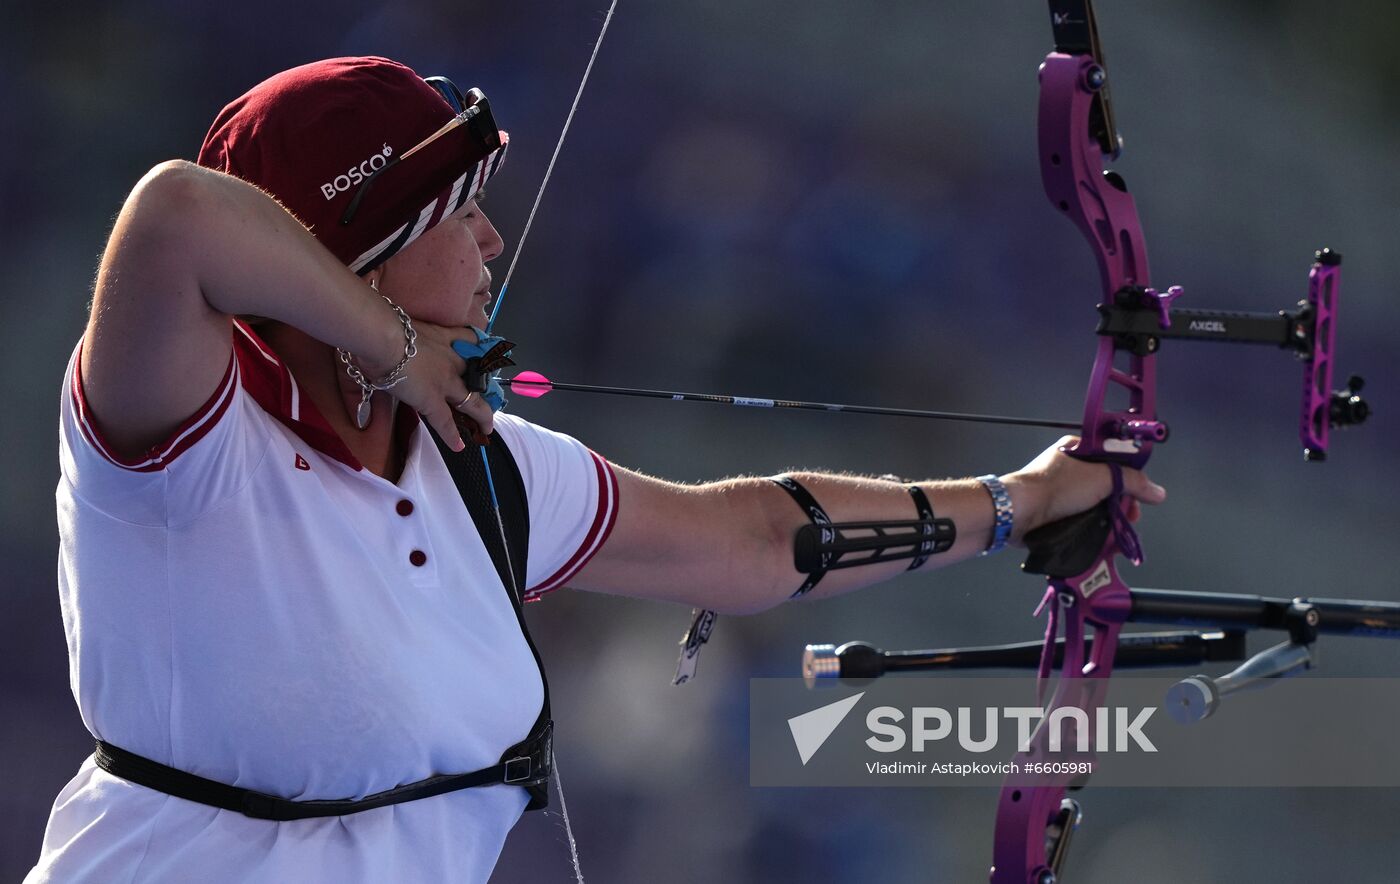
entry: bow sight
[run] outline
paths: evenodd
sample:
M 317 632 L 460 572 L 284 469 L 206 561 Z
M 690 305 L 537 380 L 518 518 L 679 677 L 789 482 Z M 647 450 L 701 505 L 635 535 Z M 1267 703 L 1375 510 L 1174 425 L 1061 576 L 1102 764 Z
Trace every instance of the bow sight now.
M 1300 436 L 1306 461 L 1320 461 L 1326 458 L 1329 429 L 1361 424 L 1369 417 L 1369 407 L 1359 394 L 1365 382 L 1358 376 L 1350 376 L 1345 390 L 1331 390 L 1336 329 L 1335 317 L 1340 288 L 1341 255 L 1325 247 L 1317 252 L 1310 272 L 1307 297 L 1293 310 L 1272 314 L 1219 310 L 1174 308 L 1171 304 L 1185 292 L 1176 285 L 1163 294 L 1152 288 L 1127 286 L 1117 291 L 1109 304 L 1100 304 L 1098 334 L 1114 338 L 1114 348 L 1142 357 L 1157 353 L 1161 340 L 1169 338 L 1234 343 L 1271 344 L 1294 353 L 1304 364 Z M 1166 441 L 1165 424 L 1139 421 L 1117 429 L 1122 438 L 1155 430 L 1155 441 Z

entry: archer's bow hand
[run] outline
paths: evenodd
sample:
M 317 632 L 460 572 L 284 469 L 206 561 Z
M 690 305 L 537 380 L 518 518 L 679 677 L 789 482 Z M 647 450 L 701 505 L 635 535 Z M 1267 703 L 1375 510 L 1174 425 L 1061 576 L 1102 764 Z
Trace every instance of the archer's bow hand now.
M 1002 478 L 1012 499 L 1015 518 L 1011 542 L 1019 544 L 1027 533 L 1045 525 L 1089 510 L 1113 493 L 1112 469 L 1106 464 L 1087 462 L 1070 456 L 1062 450 L 1078 441 L 1076 437 L 1065 436 L 1021 469 Z M 1153 482 L 1140 470 L 1122 468 L 1123 494 L 1129 501 L 1128 518 L 1134 522 L 1139 518 L 1139 504 L 1160 504 L 1166 499 L 1166 490 Z

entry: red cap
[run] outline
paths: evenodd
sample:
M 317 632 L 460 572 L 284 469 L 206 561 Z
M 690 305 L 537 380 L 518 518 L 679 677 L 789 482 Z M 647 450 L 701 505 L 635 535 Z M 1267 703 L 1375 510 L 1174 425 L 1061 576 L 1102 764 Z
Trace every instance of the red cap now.
M 362 181 L 394 158 L 423 141 L 455 116 L 446 99 L 407 66 L 381 57 L 345 57 L 315 62 L 273 75 L 224 108 L 212 125 L 199 152 L 198 164 L 242 178 L 273 195 L 349 268 L 362 275 L 374 269 L 474 196 L 501 165 L 509 137 L 499 131 L 499 144 L 476 144 L 466 125 L 455 128 L 376 179 L 348 226 L 340 221 Z

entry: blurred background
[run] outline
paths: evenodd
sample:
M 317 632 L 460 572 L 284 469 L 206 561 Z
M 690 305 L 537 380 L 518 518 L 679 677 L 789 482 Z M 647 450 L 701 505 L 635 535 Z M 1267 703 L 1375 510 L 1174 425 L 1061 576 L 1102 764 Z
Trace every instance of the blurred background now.
M 634 1 L 622 2 L 515 277 L 501 325 L 523 365 L 564 381 L 1078 418 L 1091 356 L 1098 277 L 1086 245 L 1044 200 L 1035 153 L 1036 68 L 1052 41 L 1041 2 Z M 1150 559 L 1131 579 L 1144 587 L 1398 599 L 1396 418 L 1400 193 L 1400 7 L 1378 0 L 1317 4 L 1294 0 L 1101 0 L 1098 10 L 1126 152 L 1117 166 L 1137 196 L 1158 286 L 1185 285 L 1184 305 L 1273 312 L 1302 298 L 1313 250 L 1326 244 L 1344 253 L 1338 374 L 1363 373 L 1376 414 L 1369 427 L 1336 436 L 1327 464 L 1302 464 L 1297 441 L 1299 366 L 1279 351 L 1167 342 L 1160 365 L 1161 411 L 1174 433 L 1151 467 L 1173 498 L 1141 526 Z M 62 368 L 82 327 L 97 257 L 127 190 L 155 162 L 193 155 L 221 106 L 273 72 L 324 56 L 377 53 L 485 90 L 513 144 L 486 208 L 510 244 L 519 235 L 607 4 L 569 2 L 35 3 L 3 2 L 1 201 L 9 217 L 0 314 L 4 471 L 0 521 L 0 880 L 18 880 L 36 858 L 50 802 L 92 748 L 70 696 L 55 579 L 56 416 Z M 747 679 L 795 675 L 804 643 L 863 639 L 893 649 L 1035 639 L 1040 581 L 1020 574 L 1013 552 L 833 600 L 722 619 L 693 684 L 669 686 L 687 609 L 563 591 L 530 608 L 531 625 L 551 671 L 561 769 L 586 877 L 597 882 L 984 881 L 989 860 L 995 789 L 762 790 L 748 787 Z M 1392 790 L 1090 790 L 1069 870 L 1077 882 L 1393 881 L 1400 795 Z M 514 413 L 574 435 L 623 466 L 685 481 L 809 466 L 934 478 L 1013 470 L 1055 439 L 1053 432 L 557 395 L 513 402 Z M 571 881 L 558 804 L 516 827 L 493 881 Z M 1324 675 L 1400 675 L 1400 645 L 1323 639 Z

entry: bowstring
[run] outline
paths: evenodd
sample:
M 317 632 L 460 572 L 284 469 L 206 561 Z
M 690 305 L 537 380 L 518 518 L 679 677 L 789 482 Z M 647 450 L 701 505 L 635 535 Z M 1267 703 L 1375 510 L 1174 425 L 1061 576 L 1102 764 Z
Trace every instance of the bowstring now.
M 486 333 L 490 334 L 505 298 L 510 280 L 515 269 L 558 158 L 574 117 L 615 10 L 618 0 L 612 0 L 575 95 L 538 191 L 498 294 L 487 324 Z

